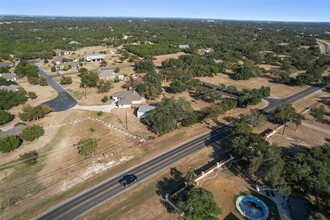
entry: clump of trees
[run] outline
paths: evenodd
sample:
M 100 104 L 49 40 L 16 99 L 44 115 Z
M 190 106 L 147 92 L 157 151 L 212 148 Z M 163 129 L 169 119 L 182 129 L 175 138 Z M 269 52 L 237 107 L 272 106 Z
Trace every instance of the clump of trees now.
M 32 151 L 27 152 L 21 155 L 20 154 L 20 159 L 26 164 L 30 166 L 35 165 L 37 162 L 39 155 L 37 151 L 36 150 L 32 150 Z
M 282 135 L 283 134 L 284 134 L 287 123 L 292 122 L 296 124 L 296 129 L 301 124 L 304 117 L 303 115 L 296 112 L 296 111 L 292 105 L 288 104 L 285 105 L 280 107 L 276 109 L 275 110 L 272 114 L 272 118 L 276 123 L 285 125 L 284 126 Z
M 83 138 L 82 140 L 81 138 L 77 144 L 78 154 L 82 155 L 86 157 L 90 156 L 94 156 L 93 155 L 96 150 L 98 146 L 98 142 L 97 139 L 93 138 Z
M 221 103 L 219 103 L 211 105 L 210 107 L 206 109 L 206 117 L 211 119 L 215 119 L 221 114 L 223 114 L 228 111 L 237 107 L 237 101 L 236 101 L 232 99 L 226 99 Z
M 173 98 L 163 98 L 161 102 L 159 103 L 155 109 L 150 111 L 144 121 L 153 131 L 159 135 L 161 135 L 171 131 L 177 128 L 180 124 L 183 126 L 188 126 L 193 124 L 198 121 L 198 116 L 196 112 L 192 108 L 190 102 L 189 102 L 183 98 L 180 98 L 177 100 Z
M 135 63 L 134 68 L 135 72 L 138 73 L 150 72 L 154 71 L 154 63 L 149 59 L 145 59 L 147 60 L 142 60 Z
M 27 98 L 24 93 L 23 95 L 21 92 L 5 90 L 0 90 L 0 101 L 1 99 L 0 105 L 0 109 L 8 110 L 9 109 L 20 104 L 24 104 L 27 100 Z
M 7 111 L 0 109 L 0 125 L 2 125 L 7 123 L 13 120 L 14 119 L 14 115 L 13 115 Z
M 260 68 L 256 67 L 252 61 L 248 61 L 243 64 L 245 65 L 240 66 L 235 69 L 235 73 L 233 76 L 234 79 L 239 80 L 246 80 L 252 78 L 253 78 L 260 75 L 262 71 L 261 70 Z
M 51 110 L 48 106 L 44 105 L 40 105 L 33 107 L 29 105 L 27 105 L 22 108 L 22 112 L 20 113 L 19 114 L 20 119 L 24 121 L 38 120 L 39 119 L 43 117 L 51 111 Z
M 69 76 L 65 77 L 67 76 L 61 76 L 60 81 L 60 83 L 61 85 L 72 84 L 72 78 Z
M 20 146 L 22 142 L 20 138 L 17 136 L 6 136 L 8 137 L 0 138 L 0 152 L 7 153 L 12 151 L 16 149 Z
M 98 92 L 100 93 L 104 93 L 109 91 L 110 89 L 114 87 L 113 84 L 113 82 L 109 80 L 106 80 L 102 79 L 98 81 L 96 87 L 98 88 Z
M 324 105 L 320 105 L 322 106 L 316 107 L 311 108 L 311 114 L 314 120 L 317 119 L 315 120 L 319 120 L 323 118 L 326 112 L 325 106 Z
M 97 85 L 98 80 L 99 82 L 99 77 L 97 73 L 91 72 L 86 71 L 85 73 L 85 71 L 83 72 L 79 75 L 81 78 L 81 79 L 80 87 L 96 87 Z
M 144 77 L 144 82 L 141 83 L 136 86 L 136 90 L 139 94 L 143 95 L 146 99 L 153 100 L 159 97 L 162 92 L 162 89 L 161 84 L 163 79 L 162 76 L 154 71 L 149 71 Z
M 25 128 L 24 128 L 21 136 L 23 140 L 30 141 L 32 141 L 39 138 L 40 137 L 44 135 L 44 130 L 41 126 L 37 125 L 31 125 L 33 126 L 29 126 Z

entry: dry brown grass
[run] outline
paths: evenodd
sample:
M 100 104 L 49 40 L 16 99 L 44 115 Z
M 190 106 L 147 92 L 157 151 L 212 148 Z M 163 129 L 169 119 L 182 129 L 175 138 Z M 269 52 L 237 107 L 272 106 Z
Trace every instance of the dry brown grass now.
M 156 56 L 155 57 L 154 56 L 155 60 L 153 60 L 155 66 L 160 66 L 162 62 L 163 61 L 171 58 L 176 59 L 180 56 L 183 55 L 187 55 L 186 53 L 182 52 L 177 52 L 179 53 L 168 54 Z
M 278 84 L 270 82 L 269 81 L 268 79 L 259 77 L 250 79 L 248 80 L 234 80 L 230 78 L 227 74 L 223 74 L 221 73 L 214 77 L 199 77 L 200 80 L 205 81 L 211 83 L 220 84 L 224 84 L 227 86 L 235 86 L 239 89 L 250 89 L 259 88 L 262 86 L 269 86 L 271 89 L 271 96 L 275 98 L 282 98 L 291 95 L 300 91 L 308 87 L 306 86 L 300 86 L 302 87 L 294 86 L 296 87 L 289 86 L 282 84 Z

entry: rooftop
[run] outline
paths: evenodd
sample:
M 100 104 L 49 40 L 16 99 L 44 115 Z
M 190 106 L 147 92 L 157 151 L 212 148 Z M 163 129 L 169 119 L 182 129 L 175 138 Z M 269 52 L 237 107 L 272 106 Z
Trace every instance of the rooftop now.
M 119 105 L 125 105 L 132 104 L 133 101 L 138 101 L 142 100 L 142 98 L 137 92 L 133 91 L 126 91 L 122 92 L 117 92 L 112 95 L 112 97 L 115 97 L 119 99 L 118 104 Z
M 10 73 L 0 73 L 0 77 L 1 77 L 7 80 L 13 80 L 17 77 L 16 74 Z
M 105 78 L 114 78 L 115 76 L 115 74 L 113 69 L 99 69 L 98 74 L 100 79 Z
M 17 85 L 10 85 L 8 86 L 0 86 L 0 90 L 4 90 L 15 91 L 20 87 Z
M 144 113 L 152 110 L 156 108 L 155 106 L 145 105 L 141 105 L 138 110 L 138 112 L 144 112 Z

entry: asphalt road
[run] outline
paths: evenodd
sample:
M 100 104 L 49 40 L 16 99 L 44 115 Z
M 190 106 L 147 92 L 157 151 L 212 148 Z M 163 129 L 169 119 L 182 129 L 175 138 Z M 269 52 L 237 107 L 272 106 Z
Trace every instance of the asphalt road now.
M 137 176 L 140 181 L 149 178 L 193 153 L 215 141 L 218 141 L 227 136 L 228 126 L 222 126 L 216 130 L 201 136 L 165 153 L 137 166 L 130 169 L 82 193 L 47 212 L 36 218 L 41 220 L 58 219 L 64 220 L 75 219 L 119 194 L 127 190 L 135 185 L 125 188 L 119 185 L 119 181 L 123 175 L 132 174 Z M 311 87 L 284 99 L 274 101 L 262 110 L 266 113 L 285 103 L 291 103 L 296 101 L 319 90 L 321 87 Z
M 44 77 L 46 78 L 49 85 L 58 93 L 57 97 L 53 99 L 43 103 L 51 108 L 52 112 L 59 112 L 67 110 L 75 106 L 76 106 L 77 102 L 73 97 L 58 84 L 52 79 L 52 75 L 47 74 L 47 73 L 40 68 L 39 67 L 38 73 L 39 71 L 39 75 Z
M 329 45 L 323 42 L 319 42 L 324 45 L 325 49 L 325 54 L 330 55 L 330 49 Z

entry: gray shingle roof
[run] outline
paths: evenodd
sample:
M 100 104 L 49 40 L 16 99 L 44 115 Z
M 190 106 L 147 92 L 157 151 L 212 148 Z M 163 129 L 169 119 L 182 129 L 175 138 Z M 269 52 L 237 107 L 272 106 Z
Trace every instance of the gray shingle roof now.
M 99 77 L 100 79 L 107 78 L 114 78 L 115 76 L 114 70 L 112 69 L 100 69 L 98 72 Z
M 0 62 L 0 67 L 13 67 L 14 65 L 14 63 L 12 62 Z
M 17 85 L 10 85 L 8 86 L 0 86 L 0 90 L 4 90 L 15 91 L 20 87 Z
M 21 134 L 23 130 L 26 126 L 27 125 L 19 125 L 15 126 L 11 129 L 5 132 L 1 131 L 0 132 L 0 138 L 1 138 L 14 135 L 21 135 Z
M 125 105 L 132 104 L 133 101 L 141 101 L 142 99 L 142 98 L 139 94 L 134 91 L 127 91 L 123 92 L 118 92 L 113 94 L 112 97 L 117 97 L 119 99 L 118 104 L 119 105 Z
M 10 73 L 0 73 L 0 77 L 1 77 L 7 80 L 13 80 L 17 77 L 16 74 Z
M 143 105 L 141 105 L 137 111 L 143 113 L 145 113 L 152 110 L 156 108 L 155 106 Z

